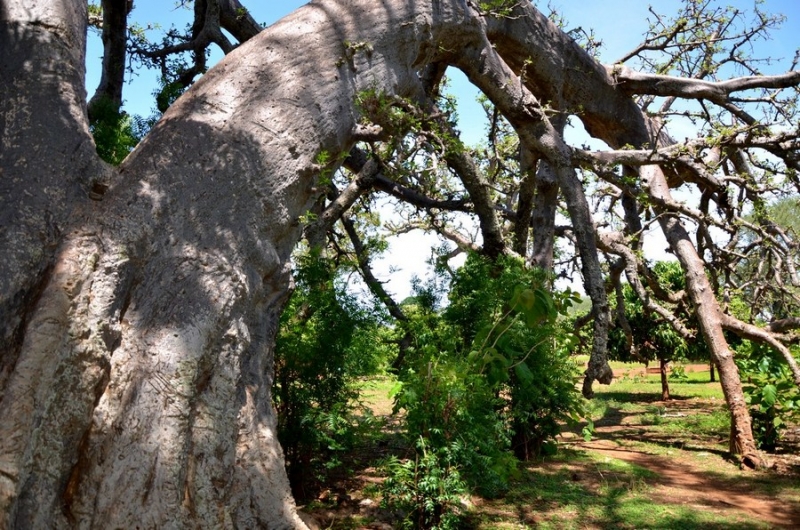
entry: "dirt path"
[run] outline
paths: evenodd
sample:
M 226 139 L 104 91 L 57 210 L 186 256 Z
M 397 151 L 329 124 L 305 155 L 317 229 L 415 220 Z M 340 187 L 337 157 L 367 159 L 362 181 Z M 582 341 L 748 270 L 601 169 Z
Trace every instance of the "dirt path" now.
M 651 497 L 672 504 L 687 505 L 722 514 L 730 514 L 732 509 L 749 514 L 756 519 L 781 528 L 800 528 L 800 507 L 787 504 L 777 499 L 754 495 L 749 481 L 726 478 L 699 468 L 687 460 L 677 461 L 666 456 L 654 455 L 622 447 L 612 440 L 597 439 L 587 443 L 581 443 L 576 446 L 608 457 L 625 461 L 646 468 L 659 476 L 648 483 L 654 490 Z
M 780 499 L 780 488 L 776 487 L 772 495 L 757 492 L 754 486 L 776 478 L 776 471 L 760 472 L 739 469 L 724 457 L 724 451 L 720 450 L 719 440 L 704 439 L 697 433 L 666 434 L 641 423 L 641 416 L 637 413 L 611 409 L 603 418 L 595 423 L 595 434 L 591 442 L 577 442 L 572 446 L 640 466 L 656 474 L 655 478 L 647 480 L 648 486 L 654 488 L 651 496 L 657 503 L 688 506 L 723 515 L 739 512 L 755 520 L 767 523 L 777 528 L 800 528 L 800 503 Z M 663 411 L 664 416 L 688 416 L 707 413 L 718 405 L 708 399 L 693 399 L 648 402 L 649 408 Z M 793 475 L 795 480 L 800 480 L 800 456 L 796 454 L 768 455 L 776 467 Z M 675 454 L 653 454 L 652 447 L 660 447 Z M 686 368 L 695 371 L 708 368 L 701 365 Z M 648 442 L 655 445 L 645 446 L 636 442 Z

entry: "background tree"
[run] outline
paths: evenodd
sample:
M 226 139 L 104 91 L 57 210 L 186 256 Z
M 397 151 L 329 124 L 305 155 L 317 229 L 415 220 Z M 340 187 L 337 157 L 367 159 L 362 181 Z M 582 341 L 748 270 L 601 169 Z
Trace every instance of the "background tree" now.
M 659 364 L 662 389 L 662 400 L 670 400 L 668 363 L 685 361 L 708 362 L 709 355 L 704 343 L 696 338 L 697 323 L 685 305 L 674 308 L 666 308 L 672 316 L 681 322 L 680 331 L 693 334 L 683 335 L 668 322 L 645 306 L 630 284 L 619 284 L 615 285 L 616 294 L 614 307 L 616 318 L 616 325 L 609 337 L 609 354 L 616 360 L 627 362 L 642 362 L 647 365 L 650 361 L 657 360 Z M 658 262 L 652 268 L 659 289 L 672 294 L 683 291 L 684 281 L 682 272 L 677 262 Z

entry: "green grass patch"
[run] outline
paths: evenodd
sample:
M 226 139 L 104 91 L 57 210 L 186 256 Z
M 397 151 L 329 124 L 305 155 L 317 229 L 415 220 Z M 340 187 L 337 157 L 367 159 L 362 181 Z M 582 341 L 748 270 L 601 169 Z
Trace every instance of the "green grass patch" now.
M 375 415 L 387 415 L 391 414 L 394 402 L 393 391 L 398 383 L 394 376 L 388 376 L 371 377 L 358 382 L 360 398 L 364 405 L 372 409 Z
M 694 436 L 719 437 L 727 439 L 730 429 L 730 415 L 726 408 L 720 408 L 705 414 L 700 412 L 675 417 L 664 414 L 663 431 L 673 433 L 690 433 Z
M 661 397 L 661 381 L 659 375 L 651 375 L 647 376 L 640 375 L 636 376 L 616 378 L 611 385 L 595 385 L 595 392 L 598 397 L 609 396 L 614 398 L 621 402 L 642 401 L 659 401 Z M 694 372 L 687 374 L 688 380 L 679 382 L 673 380 L 669 381 L 670 394 L 673 399 L 725 399 L 719 382 L 709 382 L 708 372 Z

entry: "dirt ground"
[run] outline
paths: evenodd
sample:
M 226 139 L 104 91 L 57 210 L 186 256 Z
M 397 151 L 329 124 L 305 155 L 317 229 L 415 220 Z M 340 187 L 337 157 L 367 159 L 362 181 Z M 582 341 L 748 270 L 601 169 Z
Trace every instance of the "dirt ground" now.
M 718 475 L 699 468 L 691 460 L 671 458 L 626 448 L 624 441 L 631 438 L 631 429 L 626 427 L 624 417 L 612 418 L 610 422 L 598 424 L 592 441 L 576 443 L 576 447 L 641 466 L 655 472 L 658 477 L 649 486 L 655 486 L 654 497 L 668 499 L 675 504 L 685 504 L 721 513 L 736 510 L 750 515 L 757 520 L 767 522 L 777 528 L 800 528 L 800 505 L 794 504 L 788 505 L 782 501 L 765 495 L 754 495 L 747 481 L 735 481 L 720 479 Z M 772 469 L 765 472 L 796 477 L 800 482 L 800 429 L 795 426 L 785 435 L 784 450 L 781 454 L 767 456 Z M 666 413 L 689 414 L 704 409 L 703 399 L 689 401 L 653 401 L 650 406 L 665 408 Z M 647 375 L 644 367 L 614 371 L 615 378 L 628 376 Z M 702 364 L 685 365 L 685 372 L 700 372 L 709 370 L 709 366 Z M 642 440 L 647 440 L 647 433 L 641 429 L 637 433 Z M 743 473 L 758 473 L 754 471 L 742 470 Z
M 800 505 L 787 505 L 782 501 L 762 495 L 754 495 L 747 483 L 720 479 L 713 475 L 685 460 L 678 461 L 663 456 L 649 454 L 621 447 L 615 442 L 599 437 L 591 442 L 578 444 L 578 447 L 612 458 L 619 459 L 648 469 L 656 473 L 657 478 L 648 481 L 654 498 L 668 499 L 670 504 L 687 505 L 721 514 L 737 511 L 750 515 L 756 520 L 766 522 L 777 528 L 800 528 Z

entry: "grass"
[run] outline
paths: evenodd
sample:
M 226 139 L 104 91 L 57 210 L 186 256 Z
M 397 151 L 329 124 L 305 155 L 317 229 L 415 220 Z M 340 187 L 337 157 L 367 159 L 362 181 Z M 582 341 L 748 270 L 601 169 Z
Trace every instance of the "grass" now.
M 663 423 L 663 432 L 680 433 L 690 433 L 693 435 L 727 437 L 730 429 L 730 416 L 727 410 L 724 406 L 720 406 L 717 410 L 702 414 L 698 413 L 681 417 L 677 417 L 673 419 L 668 417 L 666 422 Z
M 397 384 L 397 378 L 388 375 L 364 379 L 359 383 L 360 395 L 361 399 L 370 406 L 375 415 L 388 415 L 392 413 L 393 403 L 393 392 Z
M 595 389 L 598 395 L 618 394 L 628 396 L 634 396 L 639 400 L 644 395 L 651 395 L 653 401 L 661 400 L 661 381 L 659 375 L 649 375 L 647 376 L 625 376 L 615 379 L 611 385 L 598 385 Z M 677 380 L 669 380 L 670 395 L 674 399 L 683 399 L 694 398 L 723 400 L 724 398 L 719 382 L 709 382 L 709 372 L 691 372 L 686 374 L 687 379 L 683 381 Z
M 525 469 L 524 478 L 514 484 L 512 491 L 481 518 L 478 528 L 554 528 L 752 529 L 771 528 L 769 524 L 726 509 L 680 502 L 657 495 L 649 485 L 656 476 L 649 469 L 595 453 L 565 450 L 555 459 Z M 719 457 L 726 447 L 730 421 L 719 384 L 709 383 L 707 373 L 690 373 L 687 381 L 670 383 L 671 394 L 677 398 L 668 404 L 661 403 L 660 376 L 624 378 L 607 387 L 599 386 L 591 403 L 591 416 L 599 426 L 603 423 L 626 426 L 638 433 L 640 440 L 631 440 L 626 430 L 621 431 L 619 443 L 633 450 L 699 464 L 699 468 L 732 486 L 744 480 L 738 467 Z M 800 497 L 800 485 L 769 475 L 750 475 L 745 479 L 754 492 L 796 503 Z

